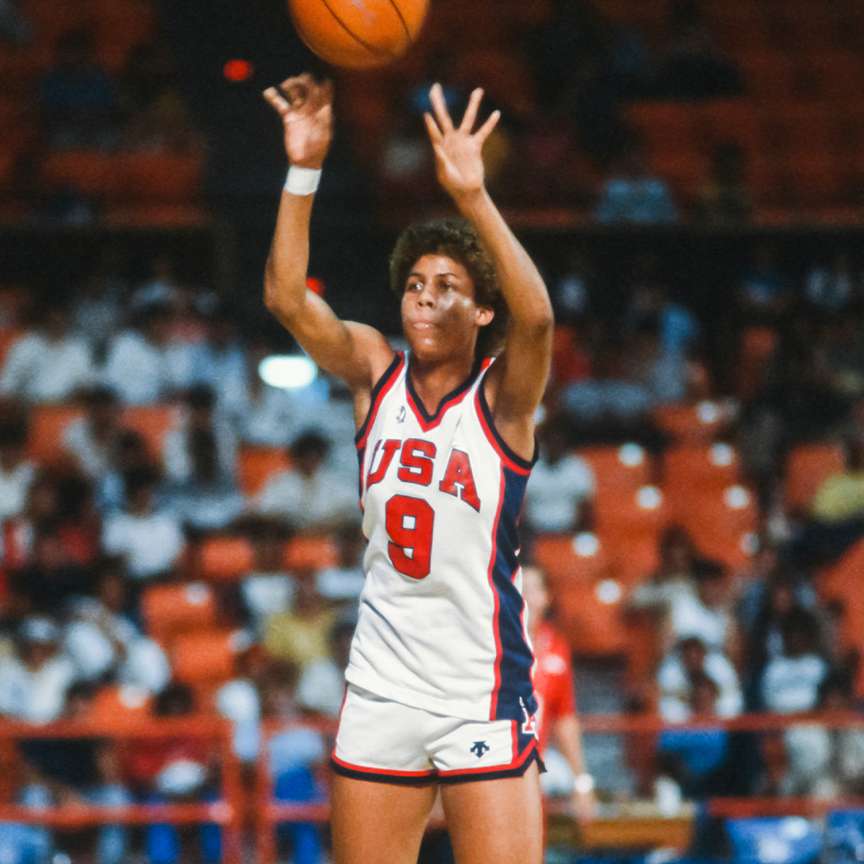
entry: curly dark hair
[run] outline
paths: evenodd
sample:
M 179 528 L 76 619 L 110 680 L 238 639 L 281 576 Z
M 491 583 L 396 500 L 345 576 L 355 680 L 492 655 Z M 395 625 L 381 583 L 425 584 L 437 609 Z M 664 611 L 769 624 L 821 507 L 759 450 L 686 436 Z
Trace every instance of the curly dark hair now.
M 491 308 L 495 314 L 492 322 L 479 331 L 475 353 L 477 357 L 489 356 L 501 350 L 508 317 L 508 311 L 499 287 L 493 262 L 472 225 L 465 219 L 449 218 L 409 226 L 398 238 L 390 258 L 390 289 L 401 298 L 410 270 L 420 258 L 428 254 L 446 255 L 464 266 L 474 282 L 475 300 L 477 305 Z

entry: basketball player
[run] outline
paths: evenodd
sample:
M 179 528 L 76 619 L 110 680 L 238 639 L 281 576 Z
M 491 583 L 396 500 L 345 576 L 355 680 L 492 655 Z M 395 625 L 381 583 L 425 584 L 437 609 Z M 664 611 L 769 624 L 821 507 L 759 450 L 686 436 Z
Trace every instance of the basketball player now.
M 581 822 L 591 821 L 596 812 L 593 777 L 586 770 L 583 754 L 580 726 L 576 710 L 571 652 L 568 642 L 549 619 L 550 601 L 544 573 L 537 566 L 526 566 L 523 572 L 524 596 L 528 614 L 529 633 L 535 656 L 535 663 L 533 679 L 538 705 L 536 720 L 540 752 L 546 756 L 546 745 L 551 737 L 557 748 L 556 759 L 564 759 L 559 772 L 554 770 L 552 761 L 547 761 L 551 772 L 543 778 L 554 778 L 557 772 L 556 785 L 569 785 L 571 792 L 571 812 Z
M 533 416 L 543 393 L 550 365 L 553 316 L 546 288 L 534 264 L 507 226 L 484 187 L 483 145 L 500 118 L 496 111 L 478 125 L 482 91 L 473 91 L 460 124 L 452 121 L 439 84 L 430 89 L 432 112 L 424 117 L 440 180 L 464 219 L 411 227 L 400 237 L 391 260 L 391 281 L 399 296 L 407 353 L 395 353 L 380 332 L 369 326 L 340 320 L 322 299 L 305 288 L 313 195 L 331 139 L 331 87 L 303 74 L 265 92 L 265 98 L 281 116 L 290 167 L 265 276 L 265 304 L 321 367 L 346 381 L 354 394 L 367 575 L 346 677 L 348 683 L 332 759 L 333 848 L 336 864 L 414 864 L 439 784 L 458 864 L 539 864 L 542 858 L 542 816 L 531 669 L 533 660 L 524 625 L 516 522 L 535 451 Z M 489 342 L 496 333 L 503 333 L 503 349 L 492 359 Z

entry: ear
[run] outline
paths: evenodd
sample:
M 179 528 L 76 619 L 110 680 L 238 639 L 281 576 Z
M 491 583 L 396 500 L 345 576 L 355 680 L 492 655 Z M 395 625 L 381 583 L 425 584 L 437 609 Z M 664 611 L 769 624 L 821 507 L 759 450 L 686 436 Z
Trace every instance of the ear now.
M 495 317 L 495 312 L 491 307 L 485 306 L 477 306 L 475 312 L 475 321 L 479 327 L 484 327 L 489 325 Z

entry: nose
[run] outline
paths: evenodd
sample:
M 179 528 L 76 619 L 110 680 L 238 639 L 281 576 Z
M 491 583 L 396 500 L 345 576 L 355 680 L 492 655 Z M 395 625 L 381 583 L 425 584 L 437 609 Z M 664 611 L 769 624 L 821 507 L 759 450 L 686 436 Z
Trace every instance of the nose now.
M 435 295 L 434 288 L 427 283 L 422 288 L 417 297 L 417 301 L 418 305 L 429 307 L 433 307 L 435 304 Z

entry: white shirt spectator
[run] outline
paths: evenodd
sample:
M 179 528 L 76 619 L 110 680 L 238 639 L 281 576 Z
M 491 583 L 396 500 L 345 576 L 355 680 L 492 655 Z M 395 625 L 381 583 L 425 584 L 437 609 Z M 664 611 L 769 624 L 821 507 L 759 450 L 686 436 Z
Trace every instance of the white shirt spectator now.
M 272 477 L 260 494 L 255 504 L 256 511 L 263 515 L 286 518 L 299 530 L 311 530 L 328 525 L 340 520 L 357 519 L 356 492 L 353 485 L 349 486 L 341 475 L 328 469 L 320 469 L 310 476 L 305 476 L 297 471 L 283 471 Z
M 525 512 L 527 522 L 535 531 L 560 533 L 574 530 L 582 503 L 593 498 L 595 488 L 594 475 L 587 463 L 577 455 L 567 454 L 552 465 L 542 458 L 535 464 L 527 485 Z
M 252 618 L 257 632 L 262 634 L 266 619 L 271 615 L 291 611 L 296 590 L 294 579 L 290 574 L 282 572 L 249 573 L 241 582 L 241 593 L 244 603 Z
M 815 654 L 805 654 L 797 657 L 780 655 L 772 659 L 765 668 L 762 683 L 762 696 L 766 709 L 770 711 L 785 714 L 814 710 L 818 703 L 820 686 L 828 672 L 828 666 L 825 660 Z
M 684 722 L 691 716 L 690 699 L 690 685 L 686 670 L 677 652 L 672 652 L 663 659 L 657 674 L 657 681 L 660 691 L 660 701 L 659 706 L 661 717 L 671 722 Z M 705 658 L 703 666 L 704 672 L 714 681 L 718 688 L 718 697 L 716 703 L 717 715 L 725 717 L 733 717 L 741 713 L 743 701 L 739 680 L 733 665 L 724 654 L 716 651 L 709 651 Z
M 299 705 L 308 710 L 334 718 L 338 716 L 344 696 L 345 688 L 344 669 L 339 668 L 331 658 L 319 658 L 308 663 L 303 669 L 297 688 L 296 698 Z
M 46 723 L 58 719 L 63 709 L 67 690 L 76 680 L 75 668 L 70 659 L 62 655 L 55 655 L 35 670 L 28 667 L 15 656 L 0 657 L 0 714 L 18 720 L 35 723 Z
M 56 340 L 50 340 L 40 333 L 32 332 L 21 337 L 9 350 L 0 377 L 0 394 L 7 396 L 16 396 L 32 402 L 57 402 L 69 399 L 78 391 L 92 383 L 96 375 L 89 344 L 78 336 L 69 336 Z
M 78 604 L 73 619 L 66 626 L 63 639 L 64 650 L 76 666 L 80 678 L 87 681 L 97 681 L 114 670 L 121 684 L 155 693 L 161 691 L 171 678 L 171 670 L 167 657 L 161 647 L 151 639 L 144 637 L 128 619 L 112 613 L 97 600 L 85 599 Z
M 103 372 L 104 382 L 113 389 L 125 404 L 152 404 L 165 397 L 175 386 L 174 366 L 169 350 L 150 342 L 137 332 L 129 330 L 119 335 L 111 342 Z
M 260 699 L 256 687 L 247 679 L 235 679 L 225 683 L 217 692 L 215 699 L 218 713 L 233 724 L 233 750 L 240 760 L 247 764 L 256 761 L 260 746 L 260 720 L 261 712 Z
M 62 434 L 62 445 L 65 450 L 74 457 L 82 470 L 90 477 L 95 479 L 105 476 L 111 468 L 111 456 L 110 447 L 93 437 L 87 418 L 79 417 L 71 422 L 64 430 Z
M 28 494 L 36 473 L 36 468 L 31 462 L 24 460 L 6 471 L 0 464 L 0 523 L 21 513 L 26 505 Z
M 364 571 L 359 567 L 331 567 L 325 568 L 316 573 L 316 590 L 324 598 L 335 601 L 356 600 L 362 591 L 365 581 Z
M 184 536 L 179 524 L 174 517 L 164 512 L 156 512 L 143 515 L 120 513 L 111 515 L 106 518 L 103 530 L 102 542 L 105 553 L 124 556 L 131 578 L 142 581 L 172 569 L 184 548 Z
M 708 649 L 721 652 L 725 649 L 731 625 L 731 618 L 727 610 L 714 608 L 705 605 L 695 592 L 682 592 L 671 595 L 667 618 L 667 623 L 672 644 L 676 644 L 682 639 L 693 636 L 700 638 Z

